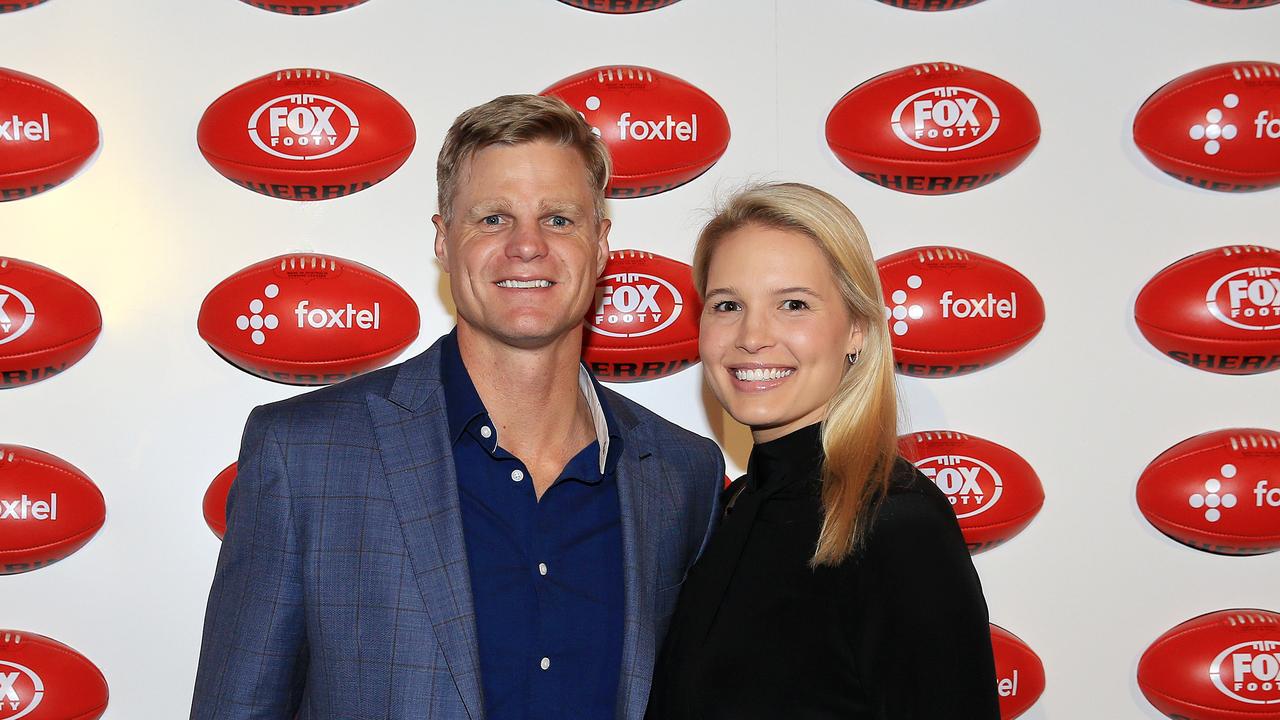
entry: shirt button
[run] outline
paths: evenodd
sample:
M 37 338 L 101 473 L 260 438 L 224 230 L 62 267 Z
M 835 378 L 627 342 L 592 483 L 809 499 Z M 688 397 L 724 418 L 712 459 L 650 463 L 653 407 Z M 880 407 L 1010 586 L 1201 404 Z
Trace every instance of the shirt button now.
M 522 470 L 516 469 L 511 472 L 511 479 L 516 482 L 521 482 L 524 478 L 524 474 Z
M 480 433 L 482 437 L 487 439 L 492 436 L 492 429 L 488 426 L 481 426 Z
M 538 568 L 540 575 L 545 576 L 547 575 L 548 571 L 547 565 L 544 563 L 539 563 Z
M 548 657 L 542 657 L 540 664 L 541 669 L 545 671 L 550 668 L 551 662 Z

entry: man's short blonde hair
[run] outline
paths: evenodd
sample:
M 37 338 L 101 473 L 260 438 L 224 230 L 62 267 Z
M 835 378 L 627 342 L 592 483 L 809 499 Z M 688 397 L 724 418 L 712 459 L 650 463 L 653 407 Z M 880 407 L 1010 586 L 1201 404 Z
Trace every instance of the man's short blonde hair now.
M 454 122 L 447 133 L 437 161 L 438 204 L 440 213 L 446 223 L 450 222 L 462 168 L 475 153 L 492 145 L 514 145 L 537 141 L 547 141 L 577 150 L 582 158 L 588 181 L 594 192 L 597 220 L 605 217 L 605 188 L 611 176 L 611 161 L 607 148 L 577 111 L 558 98 L 527 94 L 501 96 L 464 112 Z

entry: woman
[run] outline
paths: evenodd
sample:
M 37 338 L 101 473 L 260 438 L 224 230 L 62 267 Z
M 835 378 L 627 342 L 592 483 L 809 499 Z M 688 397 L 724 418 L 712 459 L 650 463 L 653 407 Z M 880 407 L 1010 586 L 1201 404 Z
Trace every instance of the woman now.
M 868 241 L 854 214 L 830 194 L 802 184 L 765 184 L 741 191 L 703 228 L 694 255 L 694 282 L 704 301 L 699 348 L 707 381 L 730 415 L 751 428 L 754 441 L 746 475 L 726 489 L 722 524 L 687 577 L 657 666 L 648 717 L 657 720 L 768 719 L 999 720 L 987 611 L 978 579 L 946 496 L 898 455 L 894 369 L 880 286 Z

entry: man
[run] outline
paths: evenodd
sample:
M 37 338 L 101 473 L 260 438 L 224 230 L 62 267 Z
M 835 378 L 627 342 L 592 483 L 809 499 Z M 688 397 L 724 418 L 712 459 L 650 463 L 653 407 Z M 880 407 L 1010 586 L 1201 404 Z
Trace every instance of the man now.
M 458 314 L 456 330 L 404 364 L 253 411 L 247 424 L 228 508 L 228 528 L 210 596 L 192 713 L 192 720 L 307 719 L 578 718 L 642 718 L 653 666 L 682 578 L 707 539 L 724 462 L 714 443 L 676 427 L 595 382 L 579 361 L 584 319 L 609 252 L 603 193 L 609 174 L 608 152 L 574 110 L 557 99 L 509 95 L 467 111 L 450 128 L 438 161 L 440 215 L 434 217 L 437 256 L 448 274 Z

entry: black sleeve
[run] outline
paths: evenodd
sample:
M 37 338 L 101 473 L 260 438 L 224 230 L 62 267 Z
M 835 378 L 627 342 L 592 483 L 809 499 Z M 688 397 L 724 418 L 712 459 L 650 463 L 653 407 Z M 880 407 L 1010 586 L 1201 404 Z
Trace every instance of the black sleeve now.
M 874 520 L 858 573 L 858 601 L 851 606 L 850 640 L 877 717 L 886 720 L 1000 720 L 987 607 L 978 578 L 956 520 L 945 496 L 911 467 L 909 487 L 899 487 L 884 499 Z M 898 477 L 907 471 L 899 467 Z

